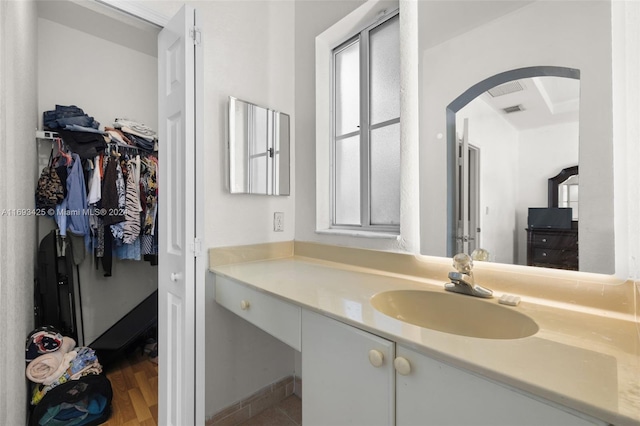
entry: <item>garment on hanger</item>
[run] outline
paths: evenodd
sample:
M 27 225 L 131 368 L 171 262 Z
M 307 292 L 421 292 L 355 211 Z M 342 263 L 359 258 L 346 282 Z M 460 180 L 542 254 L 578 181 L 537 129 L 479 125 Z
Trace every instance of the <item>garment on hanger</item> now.
M 89 239 L 90 234 L 89 221 L 89 217 L 87 213 L 87 208 L 86 191 L 83 172 L 80 157 L 76 154 L 72 154 L 73 160 L 73 164 L 67 169 L 68 175 L 66 180 L 67 196 L 55 210 L 54 217 L 62 236 L 65 236 L 68 230 L 77 236 L 84 236 Z

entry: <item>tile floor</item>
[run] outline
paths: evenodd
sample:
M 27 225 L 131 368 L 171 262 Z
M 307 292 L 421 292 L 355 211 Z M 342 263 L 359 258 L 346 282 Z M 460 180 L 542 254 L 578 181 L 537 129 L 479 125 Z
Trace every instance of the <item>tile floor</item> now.
M 242 423 L 241 426 L 301 426 L 302 422 L 302 410 L 301 399 L 295 395 L 291 395 L 276 405 L 266 410 Z

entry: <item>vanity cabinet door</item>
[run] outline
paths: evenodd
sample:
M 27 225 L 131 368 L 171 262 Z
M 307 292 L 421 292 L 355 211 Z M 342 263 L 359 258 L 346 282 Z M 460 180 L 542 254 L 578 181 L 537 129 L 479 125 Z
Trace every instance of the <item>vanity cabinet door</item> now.
M 404 370 L 405 375 L 398 373 L 396 377 L 396 426 L 434 425 L 442 426 L 447 425 L 459 426 L 464 425 L 503 425 L 507 426 L 526 425 L 544 426 L 603 425 L 607 424 L 593 419 L 591 421 L 522 394 L 516 391 L 437 361 L 397 344 L 397 359 L 403 359 L 402 365 L 410 365 L 410 371 Z
M 395 373 L 393 366 L 395 343 L 318 314 L 303 310 L 302 315 L 302 361 L 303 395 L 302 402 L 303 424 L 307 426 L 348 425 L 387 426 L 394 424 L 394 379 Z

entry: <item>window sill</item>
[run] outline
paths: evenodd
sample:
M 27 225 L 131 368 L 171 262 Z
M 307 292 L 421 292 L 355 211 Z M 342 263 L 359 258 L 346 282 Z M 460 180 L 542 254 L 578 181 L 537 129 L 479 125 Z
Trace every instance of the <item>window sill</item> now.
M 382 239 L 390 239 L 397 240 L 400 238 L 400 234 L 385 232 L 359 231 L 355 230 L 335 229 L 322 229 L 314 231 L 318 234 L 331 235 L 337 235 L 355 237 L 365 238 Z

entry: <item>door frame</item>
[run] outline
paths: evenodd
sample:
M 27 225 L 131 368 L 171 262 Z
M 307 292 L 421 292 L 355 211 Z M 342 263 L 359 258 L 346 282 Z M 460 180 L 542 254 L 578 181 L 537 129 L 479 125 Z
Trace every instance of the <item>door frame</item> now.
M 469 127 L 469 120 L 465 117 L 462 137 L 456 134 L 457 142 L 457 162 L 455 192 L 456 206 L 455 212 L 456 234 L 456 253 L 462 252 L 470 254 L 477 248 L 481 247 L 480 236 L 480 148 L 470 142 Z
M 197 214 L 195 220 L 195 229 L 198 236 L 199 252 L 195 259 L 196 271 L 196 284 L 195 313 L 195 365 L 193 381 L 195 385 L 194 416 L 195 424 L 205 424 L 205 374 L 196 374 L 195 371 L 205 371 L 205 309 L 206 305 L 204 279 L 206 272 L 206 265 L 202 248 L 206 246 L 203 241 L 204 221 L 204 214 Z M 194 98 L 195 96 L 195 112 L 196 116 L 195 143 L 196 182 L 203 182 L 204 173 L 203 168 L 203 108 L 204 76 L 202 47 L 196 55 Z M 160 29 L 164 28 L 171 18 L 143 5 L 125 0 L 94 0 L 95 2 L 111 9 L 117 10 L 125 14 L 152 24 Z M 204 198 L 203 185 L 195 185 L 195 212 L 204 212 Z M 158 368 L 163 370 L 163 365 L 160 361 Z M 160 380 L 168 374 L 159 374 Z M 201 21 L 197 24 L 201 28 Z M 161 197 L 158 203 L 162 203 Z M 158 344 L 164 344 L 160 340 Z M 161 257 L 158 262 L 162 262 Z

